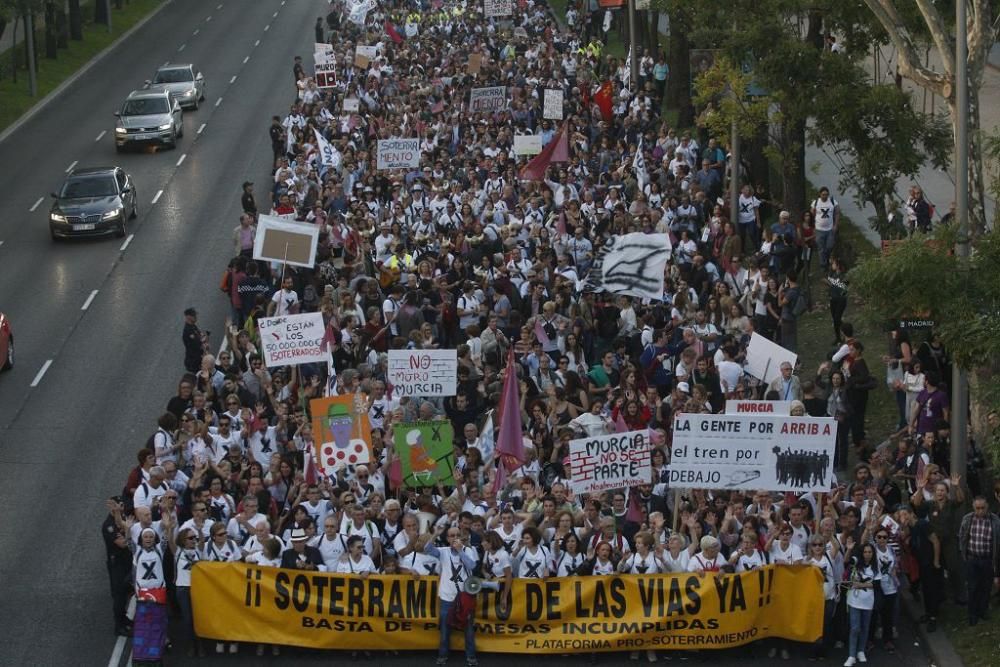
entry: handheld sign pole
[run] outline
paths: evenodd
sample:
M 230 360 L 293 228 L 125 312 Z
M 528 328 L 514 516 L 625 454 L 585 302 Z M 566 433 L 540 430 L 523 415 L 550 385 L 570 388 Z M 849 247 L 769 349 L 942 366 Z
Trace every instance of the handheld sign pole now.
M 288 249 L 289 245 L 286 241 L 284 249 L 284 253 L 282 262 L 281 277 L 280 284 L 283 282 L 285 275 L 287 263 Z M 279 283 L 279 289 L 280 285 Z
M 674 489 L 673 510 L 673 515 L 672 522 L 673 532 L 678 532 L 679 510 L 680 500 L 681 498 L 679 489 Z

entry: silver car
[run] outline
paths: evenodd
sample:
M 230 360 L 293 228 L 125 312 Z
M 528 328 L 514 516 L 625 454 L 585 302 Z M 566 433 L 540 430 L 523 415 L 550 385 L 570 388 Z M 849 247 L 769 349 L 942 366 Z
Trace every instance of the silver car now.
M 115 114 L 118 120 L 115 129 L 115 138 L 116 148 L 120 153 L 129 145 L 157 144 L 175 147 L 178 138 L 183 136 L 182 112 L 178 101 L 166 90 L 133 91 Z
M 156 72 L 152 80 L 146 80 L 145 85 L 146 90 L 167 90 L 175 97 L 183 108 L 197 109 L 200 102 L 205 99 L 205 84 L 203 75 L 191 64 L 171 64 L 160 67 Z

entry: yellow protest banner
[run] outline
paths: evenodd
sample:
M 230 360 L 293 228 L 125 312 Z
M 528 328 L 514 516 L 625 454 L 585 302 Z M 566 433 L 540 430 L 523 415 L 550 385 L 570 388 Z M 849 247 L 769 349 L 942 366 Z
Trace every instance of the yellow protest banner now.
M 762 570 L 716 577 L 693 574 L 637 575 L 514 580 L 510 609 L 502 613 L 496 593 L 484 590 L 477 596 L 476 625 L 477 651 L 509 653 L 554 653 L 658 649 L 696 649 L 729 648 L 772 636 L 809 643 L 821 637 L 824 605 L 821 573 L 812 566 L 769 566 Z M 202 638 L 331 649 L 381 649 L 389 645 L 398 650 L 430 650 L 438 643 L 438 579 L 433 577 L 344 575 L 257 567 L 243 563 L 200 563 L 193 570 L 192 591 L 196 631 Z M 462 640 L 459 631 L 453 640 L 458 647 Z

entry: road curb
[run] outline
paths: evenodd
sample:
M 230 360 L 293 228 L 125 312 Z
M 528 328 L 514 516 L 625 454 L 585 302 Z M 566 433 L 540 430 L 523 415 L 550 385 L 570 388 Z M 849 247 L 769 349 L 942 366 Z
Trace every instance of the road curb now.
M 0 133 L 0 144 L 4 141 L 32 118 L 53 100 L 63 92 L 129 37 L 151 20 L 174 0 L 165 0 L 155 9 L 140 20 L 82 66 L 47 95 L 32 106 L 4 131 Z
M 923 648 L 929 655 L 933 665 L 940 667 L 963 667 L 964 663 L 952 645 L 940 624 L 934 633 L 928 633 L 925 626 L 918 621 L 923 612 L 922 605 L 918 602 L 907 592 L 901 592 L 900 599 L 904 612 L 910 620 L 918 636 L 923 643 Z

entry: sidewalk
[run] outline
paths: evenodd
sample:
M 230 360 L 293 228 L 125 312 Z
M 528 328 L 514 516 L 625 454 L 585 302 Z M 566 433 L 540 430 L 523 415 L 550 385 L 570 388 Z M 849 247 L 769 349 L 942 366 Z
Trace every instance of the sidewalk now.
M 842 213 L 852 220 L 869 241 L 877 246 L 881 243 L 878 234 L 869 227 L 868 219 L 875 216 L 874 208 L 869 204 L 859 206 L 850 195 L 841 191 L 839 186 L 840 178 L 838 167 L 822 149 L 808 144 L 806 151 L 806 167 L 808 177 L 817 188 L 826 184 L 840 204 Z M 905 199 L 911 184 L 917 184 L 922 188 L 927 199 L 935 205 L 938 218 L 947 213 L 954 198 L 954 168 L 950 165 L 947 171 L 937 170 L 929 166 L 923 169 L 914 180 L 904 178 L 897 181 L 897 194 Z M 981 128 L 987 134 L 994 132 L 1000 125 L 1000 44 L 994 46 L 984 73 L 984 82 L 980 92 Z M 915 108 L 931 110 L 932 97 L 904 78 L 904 88 L 913 92 Z M 882 49 L 886 59 L 880 62 L 881 82 L 888 82 L 887 67 L 894 69 L 895 58 L 889 49 Z M 991 224 L 997 204 L 996 200 L 987 195 L 985 203 L 987 222 Z M 933 112 L 947 116 L 949 110 L 940 97 L 933 100 Z M 997 164 L 986 164 L 984 179 L 989 183 L 991 172 L 995 173 L 998 168 Z M 869 68 L 872 69 L 871 58 Z

